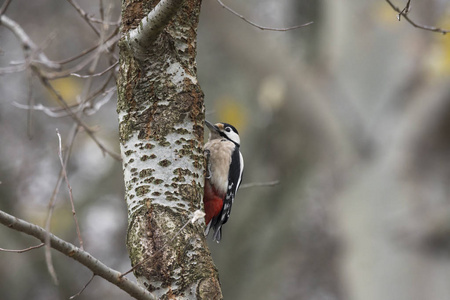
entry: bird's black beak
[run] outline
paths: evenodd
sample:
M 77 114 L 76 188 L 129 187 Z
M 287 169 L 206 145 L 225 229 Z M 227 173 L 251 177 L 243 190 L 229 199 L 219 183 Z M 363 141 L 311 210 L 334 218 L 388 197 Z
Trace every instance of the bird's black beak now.
M 219 130 L 214 124 L 213 124 L 206 120 L 205 119 L 205 123 L 210 131 L 213 132 L 217 132 L 218 134 Z

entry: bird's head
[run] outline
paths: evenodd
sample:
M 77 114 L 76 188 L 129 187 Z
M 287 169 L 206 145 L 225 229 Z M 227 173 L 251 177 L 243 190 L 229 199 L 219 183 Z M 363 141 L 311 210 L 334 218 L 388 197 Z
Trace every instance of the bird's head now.
M 207 126 L 210 131 L 210 134 L 209 139 L 211 140 L 215 139 L 224 138 L 229 140 L 236 144 L 238 146 L 240 146 L 240 139 L 239 134 L 236 128 L 233 126 L 227 123 L 222 123 L 222 122 L 214 124 L 210 123 L 209 121 L 205 120 L 205 122 Z

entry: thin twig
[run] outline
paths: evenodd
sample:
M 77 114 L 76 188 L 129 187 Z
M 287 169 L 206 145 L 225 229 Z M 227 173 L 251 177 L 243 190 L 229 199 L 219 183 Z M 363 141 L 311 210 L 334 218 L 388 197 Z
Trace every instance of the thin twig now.
M 88 24 L 94 31 L 95 32 L 97 36 L 101 37 L 102 33 L 101 31 L 100 31 L 96 28 L 91 20 L 89 15 L 73 0 L 67 0 L 77 11 Z M 114 53 L 107 48 L 106 47 L 106 51 L 111 55 L 118 59 Z M 110 25 L 108 24 L 102 23 L 104 24 L 102 25 Z M 120 28 L 118 27 L 115 29 L 117 30 Z
M 40 248 L 46 245 L 44 244 L 46 243 L 41 243 L 41 244 L 34 246 L 29 247 L 24 249 L 19 250 L 15 250 L 7 249 L 0 248 L 0 251 L 16 253 L 23 253 L 32 250 Z
M 69 243 L 46 231 L 41 227 L 18 218 L 4 212 L 0 210 L 0 223 L 9 228 L 32 236 L 44 242 L 47 236 L 49 236 L 50 244 L 52 248 L 75 260 L 89 269 L 95 274 L 103 278 L 128 293 L 132 297 L 142 300 L 156 300 L 156 297 L 143 287 L 126 278 L 119 278 L 120 274 L 121 273 L 107 266 L 89 253 Z
M 65 166 L 62 154 L 62 147 L 61 136 L 58 129 L 56 129 L 57 137 L 58 135 L 59 146 L 58 155 L 61 165 L 63 171 L 63 175 L 69 191 L 69 195 L 72 211 L 73 216 L 76 227 L 77 234 L 80 245 L 80 249 L 84 250 L 83 245 L 83 241 L 82 239 L 78 221 L 74 205 L 73 198 L 72 188 L 70 184 L 68 179 L 67 174 L 66 166 Z
M 121 18 L 120 17 L 118 21 L 107 21 L 99 19 L 92 17 L 90 17 L 90 21 L 94 23 L 98 23 L 111 26 L 120 26 L 121 22 Z
M 408 0 L 407 4 L 406 5 L 402 10 L 397 16 L 398 21 L 402 20 L 401 19 L 401 15 L 405 15 L 409 13 L 410 9 L 411 0 Z
M 313 22 L 308 22 L 304 24 L 285 28 L 277 28 L 262 26 L 255 23 L 249 20 L 228 6 L 224 4 L 221 0 L 217 0 L 218 3 L 224 8 L 233 14 L 249 24 L 257 28 L 262 30 L 273 31 L 287 31 L 296 29 L 308 26 L 309 25 L 313 24 Z
M 3 4 L 1 8 L 0 9 L 0 16 L 4 14 L 6 11 L 8 7 L 12 0 L 6 0 Z
M 109 102 L 117 88 L 115 86 L 108 89 L 109 90 L 104 90 L 109 81 L 107 81 L 105 85 L 90 95 L 84 105 L 78 104 L 69 106 L 75 112 L 82 110 L 86 111 L 86 115 L 91 115 L 96 112 L 105 104 Z M 41 104 L 37 104 L 32 106 L 23 104 L 15 102 L 10 103 L 17 108 L 22 109 L 28 110 L 41 111 L 47 115 L 47 116 L 55 118 L 66 117 L 69 115 L 64 108 L 58 107 L 48 107 Z M 104 96 L 101 100 L 95 102 L 94 104 L 90 103 L 88 104 L 87 102 L 92 102 L 93 99 L 97 98 L 100 94 Z
M 240 189 L 244 189 L 254 187 L 265 187 L 278 185 L 281 182 L 278 180 L 274 180 L 276 181 L 264 182 L 258 182 L 243 184 L 241 184 Z
M 46 78 L 40 75 L 40 73 L 36 70 L 43 85 L 55 95 L 57 100 L 62 106 L 69 114 L 76 123 L 86 131 L 86 132 L 97 145 L 99 147 L 103 154 L 107 154 L 119 161 L 121 160 L 121 156 L 113 151 L 107 149 L 97 138 L 92 130 L 75 114 L 64 99 L 59 92 L 54 89 L 54 88 Z
M 113 95 L 113 92 L 116 91 L 116 87 L 113 87 L 107 91 L 105 91 L 104 95 L 105 95 L 101 100 L 97 101 L 89 106 L 89 107 L 86 106 L 85 112 L 87 115 L 91 115 L 95 113 L 104 105 L 108 102 L 109 102 Z
M 104 13 L 103 0 L 100 0 L 99 3 L 99 11 L 101 20 L 102 22 L 105 18 L 104 17 Z
M 89 18 L 89 15 L 73 0 L 67 0 L 77 11 L 80 15 L 87 23 L 93 30 L 98 36 L 100 36 L 100 32 L 92 23 Z
M 428 31 L 436 32 L 444 34 L 446 34 L 450 32 L 450 30 L 447 30 L 436 27 L 417 24 L 409 18 L 408 14 L 411 9 L 411 7 L 410 0 L 407 3 L 406 7 L 403 9 L 401 9 L 395 6 L 390 0 L 386 0 L 386 1 L 392 8 L 394 10 L 399 13 L 398 14 L 397 18 L 400 22 L 400 16 L 403 16 L 405 20 L 415 27 L 421 29 Z
M 23 64 L 6 67 L 0 68 L 0 76 L 2 75 L 14 73 L 20 72 L 26 70 L 29 64 L 30 63 L 23 63 Z
M 7 28 L 12 32 L 13 32 L 17 39 L 21 41 L 23 47 L 26 51 L 24 52 L 30 51 L 37 54 L 38 61 L 35 63 L 41 64 L 45 66 L 50 69 L 56 70 L 62 67 L 58 64 L 49 60 L 38 47 L 31 39 L 26 33 L 22 27 L 16 22 L 4 15 L 0 15 L 0 24 L 5 26 Z
M 26 105 L 16 102 L 14 102 L 10 103 L 17 108 L 22 109 L 37 111 L 41 111 L 47 115 L 47 116 L 55 118 L 66 117 L 68 116 L 68 114 L 65 110 L 60 107 L 47 107 L 41 104 L 31 105 Z
M 103 43 L 97 43 L 97 44 L 93 46 L 82 51 L 76 55 L 72 57 L 58 61 L 56 62 L 60 64 L 65 64 L 73 61 L 78 59 L 83 56 L 93 51 L 103 45 L 101 44 Z M 105 41 L 106 42 L 114 38 L 117 34 L 117 30 L 113 32 Z
M 34 107 L 35 100 L 33 96 L 32 72 L 32 71 L 28 69 L 27 72 L 28 93 L 27 98 L 27 102 L 30 107 Z M 27 134 L 29 139 L 32 139 L 33 135 L 33 114 L 34 110 L 30 108 L 27 112 Z
M 103 71 L 99 73 L 97 73 L 90 75 L 81 75 L 76 73 L 72 73 L 69 75 L 74 76 L 80 78 L 85 78 L 98 77 L 103 75 L 107 72 L 114 68 L 114 67 L 118 65 L 118 61 L 116 61 L 116 62 Z
M 46 245 L 45 250 L 45 257 L 47 268 L 55 284 L 58 284 L 58 281 L 56 273 L 54 269 L 51 253 L 50 236 L 50 226 L 53 213 L 56 202 L 56 195 L 58 194 L 63 178 L 63 171 L 61 167 L 61 169 L 51 197 L 48 204 L 48 209 L 45 224 L 45 232 L 47 233 L 44 240 Z M 71 133 L 68 138 L 66 146 L 68 150 L 66 151 L 64 159 L 64 163 L 66 166 L 70 157 L 72 150 L 74 140 L 78 132 L 79 127 L 76 123 L 72 128 Z
M 96 48 L 96 52 L 91 55 L 76 65 L 69 69 L 64 70 L 60 72 L 47 72 L 44 70 L 40 70 L 41 76 L 51 80 L 60 78 L 65 77 L 70 75 L 81 70 L 93 61 L 97 60 L 100 54 L 104 51 L 112 55 L 109 48 L 113 48 L 117 42 L 120 38 L 120 35 L 115 34 L 111 39 L 99 43 L 100 46 Z M 118 59 L 115 60 L 118 61 Z
M 96 275 L 97 274 L 93 273 L 91 278 L 89 280 L 80 291 L 76 294 L 70 297 L 69 298 L 69 299 L 73 299 L 81 295 L 81 294 L 87 287 L 92 281 Z

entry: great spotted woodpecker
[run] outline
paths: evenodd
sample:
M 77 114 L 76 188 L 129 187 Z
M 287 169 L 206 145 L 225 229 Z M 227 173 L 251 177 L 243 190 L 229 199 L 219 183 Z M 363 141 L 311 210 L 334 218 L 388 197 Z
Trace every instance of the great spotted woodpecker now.
M 205 220 L 207 226 L 205 232 L 207 236 L 211 228 L 213 229 L 213 240 L 219 242 L 222 237 L 222 226 L 229 220 L 232 205 L 237 191 L 241 183 L 244 166 L 243 156 L 240 152 L 240 140 L 238 132 L 232 125 L 225 123 L 218 123 L 214 125 L 207 121 L 205 122 L 210 131 L 209 140 L 204 147 L 205 153 L 207 160 L 207 173 L 205 178 L 204 197 Z

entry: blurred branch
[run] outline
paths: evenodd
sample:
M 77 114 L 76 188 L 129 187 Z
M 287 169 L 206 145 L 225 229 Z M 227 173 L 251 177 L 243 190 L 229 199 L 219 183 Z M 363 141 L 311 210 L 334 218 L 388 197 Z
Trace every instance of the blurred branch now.
M 69 114 L 76 123 L 86 131 L 86 132 L 97 145 L 101 150 L 103 154 L 107 154 L 119 161 L 121 160 L 121 156 L 113 151 L 107 149 L 97 138 L 92 130 L 74 113 L 67 103 L 59 93 L 54 88 L 47 79 L 37 72 L 41 81 L 45 87 L 55 95 L 57 100 L 62 106 Z
M 94 274 L 99 276 L 110 282 L 126 292 L 131 296 L 137 299 L 148 300 L 157 300 L 154 296 L 144 288 L 126 278 L 120 278 L 120 273 L 104 264 L 87 252 L 67 242 L 48 232 L 43 228 L 8 214 L 0 210 L 0 223 L 9 228 L 32 236 L 44 242 L 47 236 L 49 236 L 50 244 L 52 248 L 73 259 L 90 269 Z
M 51 117 L 57 118 L 64 117 L 68 116 L 68 114 L 65 110 L 60 107 L 47 107 L 41 104 L 31 105 L 26 105 L 16 102 L 12 102 L 12 105 L 16 107 L 16 108 L 30 110 L 37 111 L 41 111 L 45 113 L 47 115 Z
M 78 218 L 77 218 L 73 200 L 72 188 L 70 184 L 67 176 L 66 165 L 64 162 L 62 155 L 62 147 L 61 136 L 58 129 L 56 129 L 56 131 L 58 138 L 58 146 L 59 144 L 58 151 L 58 156 L 61 164 L 63 175 L 69 191 L 69 197 L 71 205 L 72 210 L 72 214 L 75 222 L 77 235 L 80 245 L 80 249 L 83 250 L 83 241 L 82 239 L 78 221 Z
M 399 22 L 401 19 L 401 15 L 404 14 L 405 14 L 405 15 L 409 13 L 411 6 L 410 7 L 411 3 L 411 0 L 408 0 L 408 1 L 406 5 L 398 15 L 397 18 Z
M 34 246 L 29 247 L 24 249 L 19 250 L 15 250 L 7 249 L 0 248 L 0 251 L 6 252 L 19 253 L 23 253 L 32 250 L 40 248 L 44 246 L 45 244 L 46 243 L 41 243 L 41 244 Z
M 12 0 L 6 0 L 3 4 L 1 8 L 0 9 L 0 16 L 2 16 L 6 11 L 8 7 Z
M 102 72 L 90 75 L 81 75 L 76 73 L 72 73 L 69 75 L 74 76 L 80 78 L 85 78 L 96 77 L 104 75 L 104 74 L 112 69 L 119 64 L 117 60 L 116 62 L 103 71 Z
M 450 32 L 450 30 L 447 30 L 436 27 L 423 25 L 418 24 L 411 20 L 408 15 L 411 9 L 411 0 L 408 0 L 407 4 L 406 5 L 403 9 L 401 9 L 395 6 L 390 0 L 386 0 L 386 1 L 392 8 L 394 10 L 398 13 L 397 18 L 400 22 L 402 16 L 403 16 L 405 20 L 411 24 L 413 26 L 424 30 L 446 34 Z
M 287 31 L 296 29 L 304 27 L 313 24 L 313 22 L 312 21 L 304 24 L 285 28 L 279 28 L 267 27 L 259 25 L 249 20 L 242 15 L 237 12 L 226 5 L 220 0 L 216 1 L 224 8 L 233 14 L 249 24 L 257 28 L 262 30 L 275 31 Z
M 62 167 L 60 171 L 51 197 L 49 201 L 48 206 L 47 214 L 45 222 L 45 230 L 46 234 L 45 241 L 46 246 L 45 249 L 45 257 L 47 268 L 55 284 L 57 284 L 57 276 L 53 266 L 52 258 L 50 248 L 51 250 L 50 239 L 50 226 L 53 213 L 57 198 L 56 197 L 59 191 L 63 178 L 63 172 Z M 76 123 L 72 127 L 71 133 L 68 138 L 66 142 L 66 146 L 67 150 L 64 157 L 64 163 L 66 166 L 71 154 L 74 142 L 76 136 L 79 131 L 79 127 Z
M 93 23 L 94 23 L 94 22 L 90 16 L 74 1 L 76 0 L 67 0 L 77 11 L 80 15 L 88 24 L 93 30 L 97 36 L 102 37 L 102 32 L 95 27 Z M 118 60 L 116 56 L 112 51 L 108 49 L 109 47 L 105 49 L 110 55 L 114 57 Z M 105 29 L 105 25 L 107 26 L 111 25 L 107 22 L 101 22 L 104 26 L 103 25 L 102 29 Z M 115 32 L 118 32 L 119 28 L 120 22 L 116 25 L 116 29 Z M 100 22 L 95 22 L 95 23 L 99 23 Z
M 61 64 L 65 64 L 73 61 L 78 59 L 87 54 L 93 51 L 104 44 L 105 41 L 106 42 L 118 35 L 118 31 L 119 30 L 118 28 L 103 42 L 101 42 L 87 49 L 86 49 L 74 56 L 63 60 L 57 61 L 57 63 Z
M 261 187 L 274 186 L 280 184 L 280 181 L 278 180 L 274 180 L 276 181 L 264 182 L 258 182 L 243 184 L 241 184 L 240 189 L 244 189 L 254 187 Z
M 100 32 L 92 23 L 90 19 L 90 17 L 77 3 L 73 0 L 67 0 L 77 11 L 79 14 L 93 30 L 98 36 L 100 36 Z
M 31 50 L 32 54 L 37 54 L 38 61 L 34 62 L 40 64 L 41 64 L 48 68 L 53 70 L 57 70 L 62 67 L 58 64 L 49 60 L 42 52 L 38 47 L 30 38 L 19 24 L 7 17 L 8 16 L 0 15 L 0 25 L 3 25 L 11 31 L 21 42 L 24 49 L 26 53 Z M 28 56 L 28 54 L 25 55 Z
M 127 41 L 131 46 L 134 52 L 138 58 L 142 57 L 161 31 L 167 25 L 178 10 L 178 9 L 184 0 L 161 0 L 140 22 L 138 26 L 135 29 L 128 31 L 126 38 Z
M 104 25 L 112 26 L 116 26 L 119 27 L 121 23 L 121 18 L 117 21 L 107 21 L 103 19 L 103 2 L 100 1 L 100 12 L 102 19 L 98 19 L 93 17 L 86 12 L 81 7 L 76 1 L 72 0 L 67 0 L 77 11 L 79 14 L 88 24 L 94 31 L 99 37 L 100 35 L 100 31 L 91 23 L 98 23 Z
M 113 94 L 117 90 L 115 86 L 105 90 L 106 86 L 105 85 L 88 97 L 84 104 L 79 104 L 68 106 L 75 112 L 85 110 L 87 115 L 91 115 L 96 112 L 105 104 L 111 100 Z M 31 105 L 26 105 L 16 102 L 10 103 L 17 108 L 22 109 L 37 111 L 41 111 L 50 117 L 56 118 L 65 117 L 70 114 L 63 108 L 59 107 L 48 107 L 41 104 Z M 96 99 L 99 95 L 103 95 L 104 97 L 94 103 L 90 100 Z M 107 80 L 106 84 L 109 82 Z
M 68 298 L 70 299 L 70 300 L 75 298 L 81 295 L 81 294 L 87 287 L 92 281 L 96 275 L 94 272 L 89 280 L 80 291 L 76 294 Z
M 23 71 L 28 67 L 28 64 L 26 63 L 22 64 L 16 65 L 13 66 L 5 67 L 0 68 L 0 76 L 2 75 L 15 73 Z
M 33 96 L 33 81 L 32 70 L 28 69 L 27 70 L 26 74 L 27 76 L 27 83 L 28 87 L 27 96 L 27 103 L 30 107 L 34 107 L 35 100 Z M 29 139 L 32 139 L 33 135 L 33 128 L 34 130 L 33 123 L 33 114 L 34 110 L 30 108 L 27 112 L 27 134 Z
M 103 52 L 110 52 L 109 48 L 114 46 L 120 38 L 116 33 L 111 39 L 100 42 L 98 47 L 94 47 L 97 51 L 76 65 L 69 69 L 64 70 L 60 72 L 46 72 L 43 70 L 39 73 L 44 77 L 51 80 L 69 76 L 73 73 L 80 71 L 90 63 L 98 58 L 99 55 Z M 80 57 L 83 55 L 77 55 L 75 59 Z M 65 64 L 68 61 L 63 61 Z

